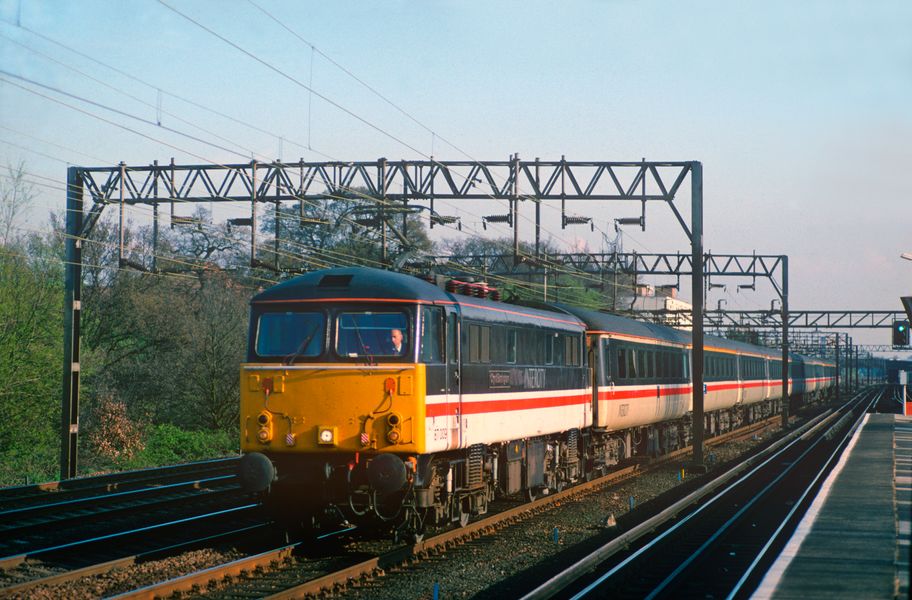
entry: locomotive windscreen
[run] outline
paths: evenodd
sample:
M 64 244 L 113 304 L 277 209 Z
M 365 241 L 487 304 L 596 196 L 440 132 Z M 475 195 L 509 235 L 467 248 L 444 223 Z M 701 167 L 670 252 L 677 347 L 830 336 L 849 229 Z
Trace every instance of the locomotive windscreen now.
M 385 355 L 394 356 L 406 354 L 409 340 L 408 315 L 404 311 L 390 312 L 364 312 L 343 312 L 338 315 L 338 332 L 337 351 L 340 356 L 348 357 Z M 394 334 L 399 331 L 398 348 L 394 341 Z
M 259 316 L 256 343 L 256 354 L 264 357 L 287 356 L 314 357 L 322 354 L 325 335 L 325 315 L 320 312 L 285 312 L 281 313 L 264 313 Z

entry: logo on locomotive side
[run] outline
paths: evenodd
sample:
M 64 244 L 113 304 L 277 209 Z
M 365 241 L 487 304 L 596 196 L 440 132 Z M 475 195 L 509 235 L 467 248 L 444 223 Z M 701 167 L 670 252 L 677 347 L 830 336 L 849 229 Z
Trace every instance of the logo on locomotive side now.
M 545 389 L 546 372 L 544 368 L 516 368 L 507 370 L 489 370 L 489 387 L 493 389 L 509 389 L 513 388 L 526 389 Z

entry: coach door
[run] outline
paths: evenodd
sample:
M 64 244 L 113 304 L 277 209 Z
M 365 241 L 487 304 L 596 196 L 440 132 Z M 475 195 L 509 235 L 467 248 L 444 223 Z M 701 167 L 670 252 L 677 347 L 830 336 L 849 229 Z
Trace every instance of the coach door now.
M 461 354 L 461 325 L 458 311 L 454 308 L 447 306 L 446 313 L 446 378 L 447 412 L 449 416 L 449 443 L 448 448 L 452 449 L 461 447 L 462 435 Z

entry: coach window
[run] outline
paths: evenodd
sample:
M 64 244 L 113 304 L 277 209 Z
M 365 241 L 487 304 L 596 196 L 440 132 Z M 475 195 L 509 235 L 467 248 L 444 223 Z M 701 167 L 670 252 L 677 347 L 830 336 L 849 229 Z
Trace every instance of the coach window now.
M 473 325 L 469 325 L 468 336 L 469 346 L 470 348 L 469 361 L 475 363 L 490 363 L 490 349 L 491 345 L 490 340 L 490 326 Z
M 579 339 L 573 336 L 565 336 L 565 361 L 567 366 L 575 366 L 579 364 Z
M 443 317 L 443 309 L 438 307 L 423 306 L 422 309 L 420 357 L 422 362 L 429 363 L 438 363 L 442 362 L 442 329 L 441 325 Z
M 517 361 L 517 332 L 515 329 L 507 330 L 507 335 L 506 362 L 514 365 Z
M 617 365 L 618 379 L 623 380 L 627 378 L 626 350 L 623 348 L 619 348 L 617 352 Z
M 563 365 L 564 361 L 565 347 L 561 334 L 552 334 L 553 360 L 553 365 Z
M 474 363 L 480 362 L 480 351 L 479 346 L 480 342 L 479 327 L 478 325 L 469 325 L 467 331 L 467 339 L 469 350 L 469 362 Z
M 601 339 L 599 342 L 599 353 L 595 356 L 600 357 L 601 363 L 601 367 L 603 371 L 603 377 L 602 381 L 608 382 L 613 381 L 612 373 L 611 369 L 614 356 L 611 351 L 611 348 L 607 339 Z
M 627 352 L 627 367 L 628 377 L 635 380 L 638 376 L 637 363 L 636 357 L 637 351 L 630 347 Z

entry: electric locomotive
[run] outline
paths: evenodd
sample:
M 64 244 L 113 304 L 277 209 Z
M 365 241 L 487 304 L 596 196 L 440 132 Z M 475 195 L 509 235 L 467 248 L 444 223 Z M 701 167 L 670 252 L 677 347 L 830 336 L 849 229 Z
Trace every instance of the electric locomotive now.
M 509 305 L 483 298 L 452 294 L 416 277 L 368 268 L 343 268 L 309 273 L 268 289 L 251 299 L 248 361 L 241 366 L 241 481 L 247 490 L 267 493 L 266 501 L 279 513 L 307 521 L 327 515 L 419 535 L 426 521 L 466 523 L 471 515 L 483 514 L 496 492 L 533 494 L 565 485 L 579 478 L 578 435 L 592 420 L 583 322 L 572 315 Z M 390 345 L 394 330 L 404 343 L 398 352 Z

